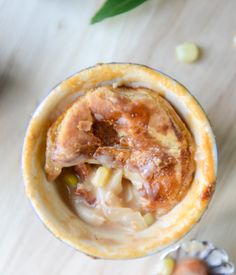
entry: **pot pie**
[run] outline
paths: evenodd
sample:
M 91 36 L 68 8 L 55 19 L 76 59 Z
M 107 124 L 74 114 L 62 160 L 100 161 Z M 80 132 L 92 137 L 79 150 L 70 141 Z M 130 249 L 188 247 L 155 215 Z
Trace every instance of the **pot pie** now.
M 208 120 L 199 105 L 183 86 L 166 76 L 145 66 L 132 64 L 100 64 L 75 75 L 58 85 L 42 103 L 32 118 L 26 135 L 23 153 L 23 171 L 26 184 L 26 191 L 40 217 L 55 235 L 81 251 L 94 257 L 115 258 L 132 258 L 146 255 L 161 249 L 182 237 L 199 219 L 213 194 L 216 175 L 216 151 L 214 138 Z

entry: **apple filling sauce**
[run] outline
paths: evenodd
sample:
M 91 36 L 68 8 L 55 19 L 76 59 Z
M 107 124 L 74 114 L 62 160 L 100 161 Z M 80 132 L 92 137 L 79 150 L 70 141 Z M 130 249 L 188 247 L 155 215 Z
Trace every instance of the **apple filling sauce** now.
M 92 89 L 77 98 L 56 120 L 48 130 L 47 138 L 45 170 L 48 180 L 67 184 L 67 194 L 69 201 L 81 220 L 93 226 L 110 226 L 130 231 L 138 231 L 143 230 L 150 226 L 161 216 L 168 212 L 183 199 L 191 185 L 195 170 L 195 163 L 194 159 L 195 145 L 193 138 L 185 124 L 167 100 L 156 92 L 145 88 L 117 87 L 113 85 L 100 87 Z

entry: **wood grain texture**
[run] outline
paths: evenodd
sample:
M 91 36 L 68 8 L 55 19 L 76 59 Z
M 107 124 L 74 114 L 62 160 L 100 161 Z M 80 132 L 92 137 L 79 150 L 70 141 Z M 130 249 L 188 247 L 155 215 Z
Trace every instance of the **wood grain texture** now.
M 114 61 L 142 63 L 159 69 L 177 79 L 187 87 L 200 102 L 209 116 L 216 134 L 219 150 L 219 173 L 216 193 L 208 211 L 201 221 L 187 237 L 192 237 L 210 240 L 228 251 L 232 260 L 236 263 L 236 183 L 236 122 L 236 48 L 233 44 L 233 38 L 236 34 L 236 0 L 208 0 L 152 0 L 130 12 L 93 26 L 88 25 L 90 18 L 102 1 L 64 0 L 0 0 L 0 154 L 1 158 L 0 183 L 0 274 L 37 275 L 45 274 L 58 275 L 90 275 L 155 274 L 158 258 L 158 254 L 138 260 L 116 261 L 94 260 L 79 253 L 56 239 L 44 227 L 37 217 L 25 195 L 21 171 L 21 162 L 20 157 L 24 134 L 31 114 L 37 105 L 58 82 L 82 68 L 90 66 L 98 62 L 107 62 Z M 190 65 L 178 63 L 174 56 L 174 49 L 177 43 L 192 41 L 202 46 L 202 57 L 197 63 Z

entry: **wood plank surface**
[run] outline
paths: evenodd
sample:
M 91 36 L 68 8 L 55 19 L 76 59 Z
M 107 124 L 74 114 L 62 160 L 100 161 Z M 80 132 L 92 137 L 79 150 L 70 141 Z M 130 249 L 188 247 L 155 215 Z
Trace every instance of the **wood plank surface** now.
M 89 25 L 90 18 L 103 1 L 95 0 L 23 0 L 0 0 L 0 154 L 1 158 L 0 173 L 0 274 L 5 275 L 15 274 L 20 275 L 78 275 L 125 275 L 129 274 L 142 275 L 155 274 L 158 259 L 158 255 L 135 260 L 118 261 L 104 260 L 93 260 L 69 247 L 55 238 L 42 224 L 37 217 L 24 193 L 24 187 L 21 171 L 21 152 L 24 134 L 31 114 L 39 103 L 58 82 L 82 68 L 90 66 L 98 62 L 109 62 L 113 61 L 142 63 L 159 69 L 183 83 L 201 103 L 211 120 L 217 139 L 219 151 L 219 170 L 217 188 L 214 198 L 207 213 L 201 221 L 187 237 L 210 240 L 228 251 L 232 261 L 236 262 L 236 96 L 236 47 L 233 43 L 233 38 L 236 34 L 236 0 L 198 0 L 151 0 L 130 12 L 95 25 Z M 191 40 L 202 47 L 202 58 L 196 63 L 191 65 L 179 63 L 174 57 L 174 49 L 177 44 Z

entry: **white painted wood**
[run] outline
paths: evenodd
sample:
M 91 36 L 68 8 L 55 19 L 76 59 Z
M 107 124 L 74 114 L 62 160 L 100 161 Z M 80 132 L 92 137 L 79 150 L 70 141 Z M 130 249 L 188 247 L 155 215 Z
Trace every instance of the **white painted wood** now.
M 219 172 L 217 190 L 209 210 L 202 220 L 194 229 L 189 236 L 210 240 L 227 250 L 232 260 L 236 263 L 236 168 L 236 48 L 233 44 L 233 38 L 236 34 L 236 0 L 197 1 L 193 0 L 151 0 L 131 12 L 93 26 L 88 24 L 90 18 L 102 1 L 64 0 L 0 0 L 0 154 L 1 158 L 0 179 L 0 274 L 35 275 L 47 274 L 56 275 L 94 275 L 155 274 L 158 257 L 157 255 L 136 260 L 118 261 L 93 260 L 79 253 L 56 239 L 44 227 L 38 219 L 24 193 L 20 158 L 23 139 L 27 124 L 34 109 L 56 83 L 80 69 L 101 62 L 117 61 L 142 63 L 161 70 L 177 79 L 190 89 L 206 110 L 214 128 L 219 147 Z M 191 65 L 177 63 L 174 54 L 174 49 L 177 43 L 192 41 L 200 45 L 203 50 L 202 60 Z

